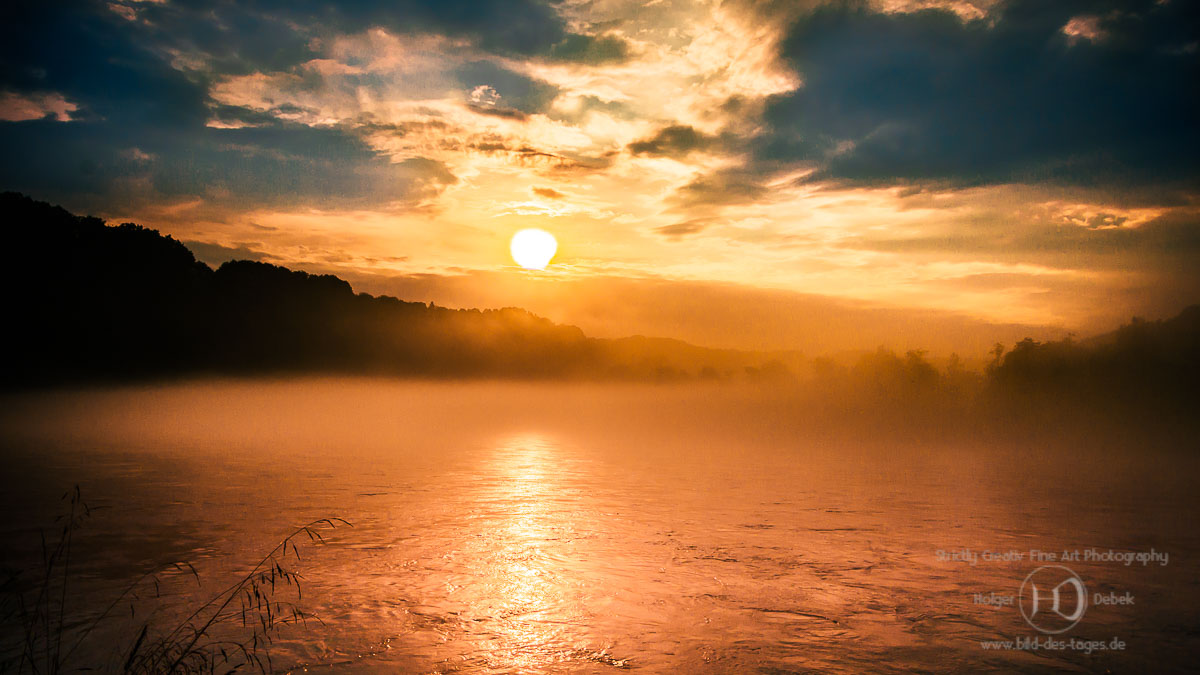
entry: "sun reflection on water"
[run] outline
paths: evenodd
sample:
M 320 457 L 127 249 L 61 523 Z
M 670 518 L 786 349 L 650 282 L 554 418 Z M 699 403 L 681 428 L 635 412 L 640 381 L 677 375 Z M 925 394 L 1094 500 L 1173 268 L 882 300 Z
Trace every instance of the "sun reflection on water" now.
M 551 664 L 568 660 L 585 649 L 573 642 L 573 634 L 585 618 L 580 592 L 579 564 L 574 546 L 574 514 L 578 511 L 580 495 L 561 480 L 563 473 L 572 471 L 572 460 L 562 446 L 543 434 L 521 434 L 498 443 L 484 471 L 487 488 L 480 496 L 480 504 L 488 515 L 484 550 L 478 551 L 481 565 L 473 599 L 473 613 L 487 625 L 477 654 L 489 667 L 504 670 L 542 669 Z

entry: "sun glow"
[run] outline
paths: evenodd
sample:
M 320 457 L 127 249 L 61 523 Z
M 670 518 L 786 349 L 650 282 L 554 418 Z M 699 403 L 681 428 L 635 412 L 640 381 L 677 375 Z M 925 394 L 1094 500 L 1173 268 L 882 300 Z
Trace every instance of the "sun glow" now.
M 523 268 L 541 270 L 547 266 L 557 251 L 557 242 L 552 234 L 541 229 L 529 228 L 517 232 L 512 238 L 510 248 L 514 261 Z

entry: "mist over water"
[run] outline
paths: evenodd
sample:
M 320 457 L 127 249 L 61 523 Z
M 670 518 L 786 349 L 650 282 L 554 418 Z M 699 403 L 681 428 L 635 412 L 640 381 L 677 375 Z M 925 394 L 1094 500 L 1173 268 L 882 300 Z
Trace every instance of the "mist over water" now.
M 271 650 L 276 668 L 344 672 L 610 672 L 625 668 L 650 672 L 839 672 L 1003 670 L 1092 672 L 1187 668 L 1199 644 L 1194 628 L 1200 507 L 1192 493 L 1197 459 L 1159 441 L 1092 443 L 1049 431 L 1045 434 L 889 433 L 860 424 L 854 410 L 832 420 L 805 415 L 805 404 L 773 389 L 694 386 L 405 382 L 367 379 L 308 379 L 284 381 L 227 381 L 41 393 L 7 398 L 0 419 L 5 472 L 0 492 L 6 567 L 37 560 L 36 531 L 58 507 L 61 494 L 76 483 L 95 512 L 79 534 L 77 599 L 86 614 L 138 574 L 180 559 L 195 563 L 201 582 L 181 574 L 166 578 L 161 612 L 168 617 L 251 566 L 295 525 L 337 515 L 355 526 L 330 533 L 328 545 L 305 547 L 298 568 L 307 578 L 302 606 L 326 623 L 286 629 Z M 1124 650 L 1105 652 L 989 650 L 980 641 L 1036 635 L 1016 607 L 978 604 L 976 594 L 1014 595 L 1037 564 L 1029 551 L 1088 550 L 1167 553 L 1167 565 L 1088 560 L 1066 563 L 1094 593 L 1132 593 L 1132 606 L 1091 606 L 1070 635 L 1083 640 L 1123 640 Z M 1020 559 L 986 560 L 983 553 L 1022 553 Z M 96 646 L 89 656 L 101 664 L 115 656 Z

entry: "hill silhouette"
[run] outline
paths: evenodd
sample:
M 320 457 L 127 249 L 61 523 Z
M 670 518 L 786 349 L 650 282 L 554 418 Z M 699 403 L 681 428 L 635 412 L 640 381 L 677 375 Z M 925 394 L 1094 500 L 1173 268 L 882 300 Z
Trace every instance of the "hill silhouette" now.
M 0 276 L 9 292 L 10 359 L 2 380 L 10 385 L 137 379 L 195 374 L 361 373 L 436 376 L 561 377 L 672 379 L 707 372 L 729 375 L 760 366 L 774 357 L 767 354 L 701 348 L 674 340 L 588 338 L 577 327 L 558 325 L 520 309 L 464 310 L 355 293 L 347 282 L 332 275 L 314 275 L 262 262 L 230 261 L 213 270 L 177 240 L 131 222 L 112 227 L 95 217 L 83 217 L 15 193 L 0 194 L 0 206 L 12 254 L 0 269 Z

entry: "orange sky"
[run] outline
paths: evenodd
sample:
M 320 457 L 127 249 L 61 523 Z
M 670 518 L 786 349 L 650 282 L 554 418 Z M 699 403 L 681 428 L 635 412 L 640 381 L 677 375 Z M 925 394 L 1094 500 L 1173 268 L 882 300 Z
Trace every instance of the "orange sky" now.
M 934 122 L 956 103 L 929 83 L 970 75 L 951 70 L 953 59 L 894 37 L 937 30 L 966 44 L 996 38 L 1014 20 L 1003 2 L 881 2 L 841 16 L 817 3 L 705 2 L 568 2 L 535 10 L 566 36 L 541 50 L 497 43 L 483 26 L 466 29 L 422 8 L 426 29 L 401 29 L 392 15 L 323 24 L 306 15 L 254 15 L 300 41 L 301 56 L 252 58 L 233 18 L 222 17 L 223 42 L 206 42 L 169 22 L 199 21 L 171 3 L 121 1 L 92 18 L 111 31 L 144 32 L 141 56 L 198 91 L 200 116 L 187 131 L 204 144 L 184 147 L 157 139 L 151 120 L 112 141 L 112 177 L 101 188 L 43 188 L 13 170 L 6 186 L 118 221 L 135 220 L 182 239 L 209 263 L 242 256 L 344 276 L 361 290 L 454 306 L 520 306 L 600 335 L 643 333 L 675 336 L 711 345 L 832 351 L 884 344 L 979 351 L 997 339 L 1103 331 L 1134 314 L 1163 317 L 1198 299 L 1195 248 L 1197 206 L 1191 168 L 1165 150 L 1161 182 L 1132 178 L 1143 159 L 1125 146 L 1103 147 L 1105 128 L 1062 147 L 988 140 L 999 123 L 961 115 L 963 130 Z M 0 103 L 0 127 L 38 124 L 65 139 L 71 126 L 116 124 L 122 109 L 101 94 L 49 84 L 39 89 L 10 86 Z M 1085 14 L 1051 18 L 1062 27 L 1020 38 L 1054 45 L 1067 64 L 1104 47 L 1120 25 Z M 508 257 L 509 238 L 526 226 L 555 234 L 560 252 L 546 272 L 523 271 Z M 357 144 L 366 160 L 324 159 L 321 133 Z M 239 162 L 272 167 L 264 188 L 238 178 Z M 1093 155 L 1115 159 L 1112 171 L 1061 173 Z M 850 56 L 818 37 L 835 31 L 861 41 Z M 1028 136 L 1056 124 L 1031 99 Z M 1136 136 L 1147 132 L 1114 113 L 1110 128 Z M 1194 68 L 1194 42 L 1179 52 Z

